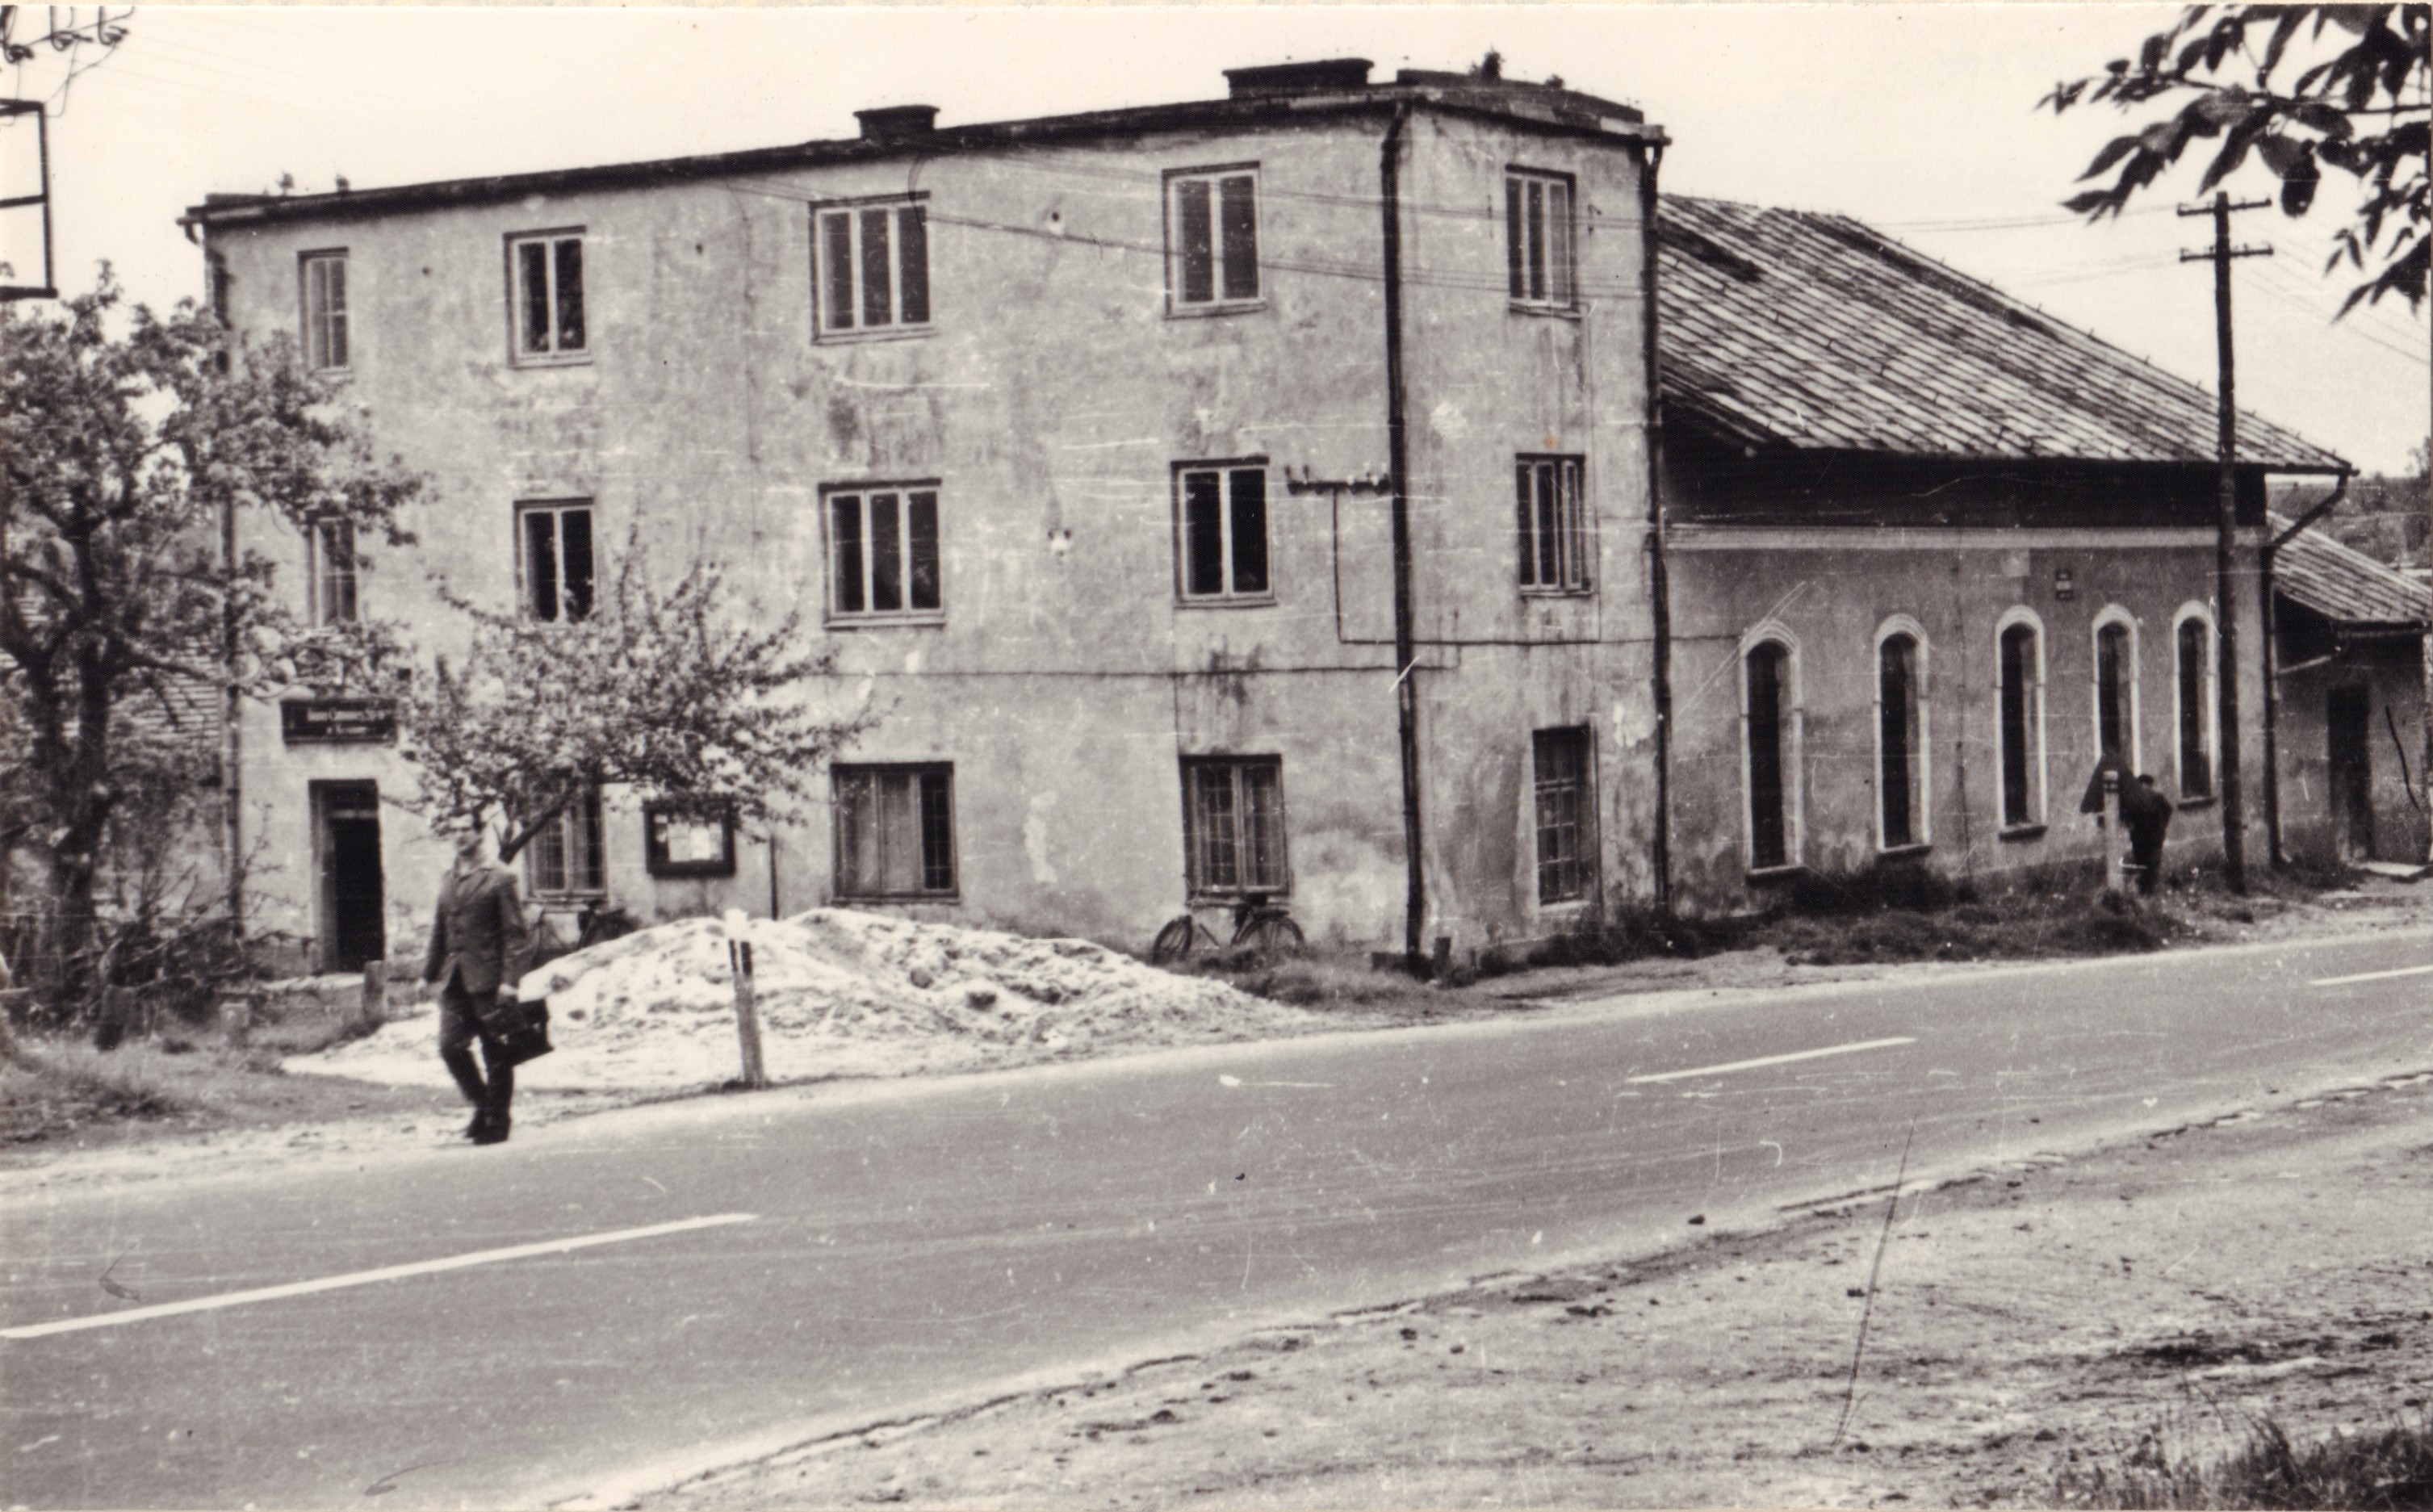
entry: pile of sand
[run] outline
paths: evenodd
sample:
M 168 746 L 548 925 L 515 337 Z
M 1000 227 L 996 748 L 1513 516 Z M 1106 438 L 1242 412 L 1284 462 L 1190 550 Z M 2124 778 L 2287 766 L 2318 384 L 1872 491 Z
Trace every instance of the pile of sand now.
M 842 909 L 814 909 L 785 920 L 696 918 L 664 925 L 555 960 L 522 978 L 521 995 L 549 1001 L 555 1052 L 519 1070 L 519 1083 L 536 1089 L 671 1090 L 726 1081 L 740 1073 L 729 942 L 751 943 L 765 1067 L 773 1079 L 971 1069 L 1091 1055 L 1114 1046 L 1146 1047 L 1308 1032 L 1314 1015 L 1251 996 L 1220 982 L 1167 973 L 1083 940 L 1029 938 Z M 446 1084 L 434 1050 L 434 1014 L 426 1003 L 367 1039 L 287 1062 L 288 1068 L 411 1085 Z

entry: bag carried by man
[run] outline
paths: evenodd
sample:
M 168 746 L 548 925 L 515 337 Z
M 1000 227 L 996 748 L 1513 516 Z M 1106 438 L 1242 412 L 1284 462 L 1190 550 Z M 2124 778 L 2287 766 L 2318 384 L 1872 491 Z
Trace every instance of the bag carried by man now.
M 507 1065 L 519 1065 L 552 1052 L 553 1048 L 548 1037 L 549 1010 L 546 1000 L 519 1001 L 503 993 L 499 995 L 490 1011 L 482 1014 L 483 1028 L 499 1044 Z

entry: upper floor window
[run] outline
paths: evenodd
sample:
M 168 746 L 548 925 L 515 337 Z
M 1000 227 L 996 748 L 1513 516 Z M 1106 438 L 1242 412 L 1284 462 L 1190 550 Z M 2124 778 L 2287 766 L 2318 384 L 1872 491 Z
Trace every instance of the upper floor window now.
M 893 331 L 927 325 L 930 320 L 928 261 L 925 207 L 918 202 L 817 208 L 814 212 L 818 331 L 824 335 Z
M 2114 604 L 2098 616 L 2095 628 L 2094 669 L 2095 722 L 2099 756 L 2114 758 L 2133 774 L 2142 770 L 2142 745 L 2138 706 L 2135 631 L 2134 620 L 2125 610 Z
M 2174 633 L 2177 705 L 2177 758 L 2180 790 L 2183 798 L 2212 797 L 2216 689 L 2212 652 L 2214 627 L 2205 609 L 2192 604 L 2182 608 Z
M 311 620 L 316 626 L 351 622 L 358 619 L 358 566 L 353 521 L 343 518 L 315 520 L 309 531 Z
M 349 366 L 348 253 L 344 249 L 303 254 L 299 260 L 304 358 L 308 366 L 316 370 L 340 369 Z
M 1799 782 L 1802 727 L 1796 653 L 1786 633 L 1771 625 L 1751 633 L 1743 642 L 1742 681 L 1744 786 L 1749 868 L 1759 872 L 1800 863 L 1802 790 Z
M 1506 192 L 1509 297 L 1516 303 L 1566 310 L 1575 306 L 1573 179 L 1568 176 L 1515 169 L 1507 172 Z
M 519 504 L 519 569 L 526 612 L 535 620 L 573 621 L 587 618 L 593 605 L 595 563 L 592 510 L 588 501 Z
M 585 300 L 584 235 L 579 229 L 514 236 L 508 239 L 516 358 L 521 364 L 573 360 L 588 355 Z
M 1261 296 L 1258 248 L 1256 170 L 1255 166 L 1186 170 L 1166 175 L 1168 277 L 1173 306 L 1179 310 L 1202 310 L 1255 302 Z
M 2044 704 L 2045 672 L 2041 628 L 2030 611 L 2016 608 L 2004 616 L 1998 630 L 1998 711 L 2002 828 L 2016 829 L 2043 824 L 2045 810 Z
M 1878 735 L 1880 843 L 1886 850 L 1925 843 L 1928 840 L 1926 801 L 1928 748 L 1924 729 L 1928 712 L 1923 689 L 1926 657 L 1924 636 L 1911 620 L 1896 620 L 1878 634 Z
M 953 822 L 951 764 L 839 766 L 833 769 L 836 833 L 835 892 L 839 897 L 877 899 L 952 896 L 957 891 Z
M 928 617 L 942 612 L 939 490 L 933 483 L 904 485 L 868 485 L 829 492 L 826 496 L 831 618 L 859 619 Z
M 1185 758 L 1183 762 L 1188 883 L 1192 895 L 1285 892 L 1288 888 L 1285 851 L 1285 809 L 1281 779 L 1281 758 L 1274 756 Z
M 1533 739 L 1539 903 L 1551 904 L 1574 901 L 1587 896 L 1594 872 L 1593 787 L 1588 729 L 1569 728 L 1535 732 Z
M 1516 509 L 1520 586 L 1524 589 L 1557 592 L 1582 591 L 1589 586 L 1587 535 L 1581 488 L 1582 466 L 1580 457 L 1523 457 L 1516 460 Z
M 529 886 L 535 894 L 546 896 L 598 895 L 605 892 L 604 842 L 599 792 L 591 790 L 570 803 L 535 833 L 527 847 Z
M 1267 599 L 1272 594 L 1269 580 L 1265 464 L 1255 461 L 1243 465 L 1194 465 L 1176 467 L 1182 597 L 1186 600 Z

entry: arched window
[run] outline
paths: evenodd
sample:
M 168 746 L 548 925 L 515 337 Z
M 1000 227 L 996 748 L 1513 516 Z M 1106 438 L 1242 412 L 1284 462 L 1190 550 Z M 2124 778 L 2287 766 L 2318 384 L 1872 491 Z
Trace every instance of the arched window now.
M 2127 610 L 2113 604 L 2096 618 L 2094 643 L 2094 709 L 2099 756 L 2113 756 L 2133 773 L 2143 770 L 2141 735 L 2138 705 L 2136 626 Z
M 1880 845 L 1886 850 L 1929 842 L 1927 705 L 1925 695 L 1926 638 L 1918 623 L 1903 616 L 1887 621 L 1877 633 L 1877 748 Z
M 1751 632 L 1742 643 L 1744 788 L 1747 827 L 1747 864 L 1754 871 L 1798 864 L 1801 852 L 1800 770 L 1801 719 L 1795 642 L 1778 627 L 1766 626 Z
M 2001 783 L 2001 825 L 2005 830 L 2038 825 L 2045 822 L 2044 688 L 2045 679 L 2042 625 L 2032 611 L 2015 607 L 1998 622 L 1998 705 Z
M 2179 789 L 2183 799 L 2213 796 L 2217 695 L 2213 652 L 2215 630 L 2209 611 L 2193 602 L 2181 607 L 2175 619 L 2174 637 L 2177 733 L 2175 747 Z

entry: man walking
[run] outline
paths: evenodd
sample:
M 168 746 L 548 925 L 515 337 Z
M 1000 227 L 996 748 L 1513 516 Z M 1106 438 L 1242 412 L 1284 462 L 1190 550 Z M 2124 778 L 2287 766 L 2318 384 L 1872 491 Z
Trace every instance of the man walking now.
M 2131 845 L 2131 863 L 2137 871 L 2136 884 L 2141 894 L 2154 894 L 2162 870 L 2162 853 L 2175 806 L 2157 790 L 2153 776 L 2140 773 L 2133 786 L 2122 789 L 2118 805 Z
M 440 1057 L 476 1112 L 465 1133 L 476 1145 L 497 1144 L 508 1139 L 514 1076 L 502 1041 L 489 1024 L 498 1018 L 498 994 L 502 986 L 511 993 L 529 961 L 529 938 L 513 873 L 486 863 L 484 833 L 476 824 L 457 835 L 455 863 L 439 889 L 422 980 L 440 984 Z M 478 1037 L 487 1076 L 476 1064 L 468 1047 Z

